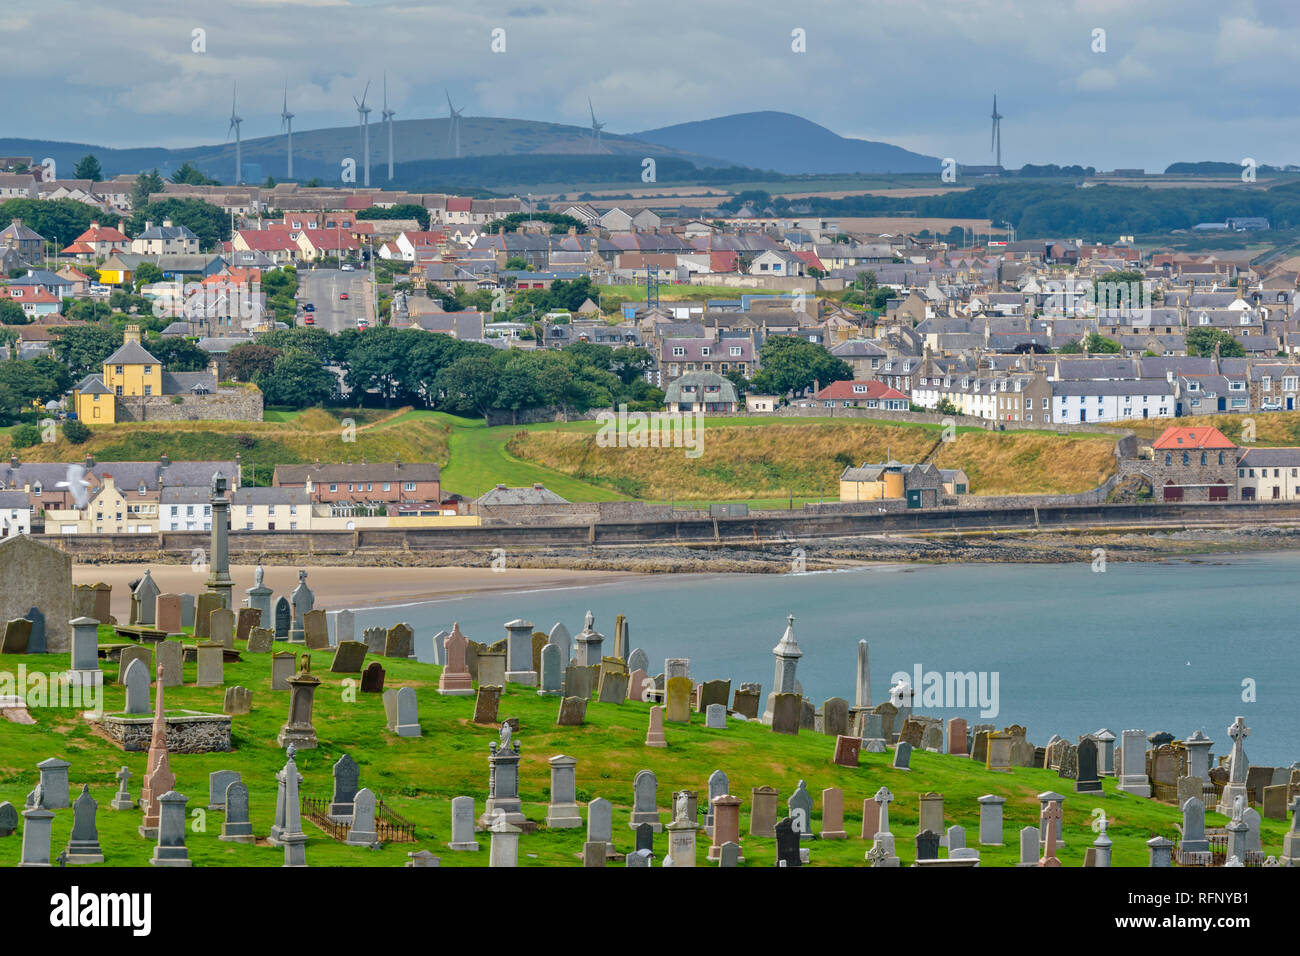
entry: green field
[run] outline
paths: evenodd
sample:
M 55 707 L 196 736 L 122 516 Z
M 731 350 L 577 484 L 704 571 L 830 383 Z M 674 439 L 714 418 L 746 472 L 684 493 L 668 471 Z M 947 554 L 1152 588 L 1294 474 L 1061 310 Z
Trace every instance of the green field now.
M 916 751 L 910 773 L 891 768 L 892 754 L 864 754 L 857 770 L 832 765 L 833 738 L 812 732 L 783 737 L 756 723 L 729 722 L 727 730 L 706 730 L 698 713 L 689 725 L 667 724 L 668 749 L 646 749 L 647 703 L 590 703 L 585 727 L 556 728 L 557 699 L 538 697 L 536 689 L 510 684 L 501 702 L 499 716 L 519 718 L 522 753 L 520 792 L 528 819 L 543 822 L 549 791 L 548 757 L 562 753 L 577 758 L 577 800 L 604 797 L 614 804 L 614 844 L 623 853 L 632 848 L 633 836 L 628 826 L 634 774 L 648 767 L 658 778 L 658 804 L 667 823 L 672 791 L 689 788 L 706 795 L 708 775 L 720 768 L 729 776 L 731 793 L 742 797 L 741 842 L 748 867 L 772 866 L 775 841 L 748 835 L 751 789 L 765 784 L 779 789 L 781 810 L 800 779 L 815 796 L 814 827 L 820 831 L 821 789 L 843 789 L 847 840 L 811 843 L 812 865 L 863 865 L 868 843 L 859 838 L 863 801 L 885 786 L 895 795 L 889 816 L 901 859 L 912 862 L 920 795 L 931 790 L 945 795 L 945 825 L 961 824 L 986 865 L 1008 866 L 1017 860 L 1017 830 L 1038 823 L 1037 792 L 1066 791 L 1060 860 L 1067 866 L 1081 865 L 1097 808 L 1107 815 L 1116 866 L 1145 866 L 1151 836 L 1175 837 L 1176 807 L 1119 793 L 1108 778 L 1103 794 L 1077 795 L 1052 771 L 1024 769 L 995 773 L 962 758 Z M 473 795 L 480 815 L 488 787 L 488 745 L 498 738 L 499 725 L 473 725 L 474 697 L 442 697 L 435 692 L 440 667 L 385 658 L 388 688 L 410 686 L 416 690 L 422 738 L 400 738 L 386 730 L 381 695 L 350 692 L 357 675 L 328 674 L 329 652 L 312 654 L 312 672 L 322 682 L 315 696 L 314 722 L 321 746 L 297 754 L 303 795 L 328 798 L 332 787 L 331 765 L 346 751 L 360 765 L 360 785 L 375 791 L 390 808 L 415 824 L 417 843 L 391 843 L 377 851 L 343 846 L 305 820 L 307 862 L 317 866 L 400 866 L 411 850 L 426 849 L 441 857 L 443 866 L 486 866 L 488 837 L 481 833 L 479 853 L 450 852 L 450 800 L 458 795 Z M 264 838 L 273 820 L 277 772 L 285 762 L 274 738 L 287 716 L 289 693 L 269 690 L 270 655 L 245 654 L 242 662 L 225 665 L 225 683 L 253 690 L 252 714 L 233 718 L 234 752 L 170 756 L 177 791 L 189 797 L 187 845 L 195 865 L 280 866 L 282 849 L 220 842 L 221 812 L 206 810 L 209 772 L 236 769 L 249 789 L 254 833 Z M 125 753 L 92 730 L 77 710 L 33 706 L 34 727 L 0 721 L 0 798 L 20 807 L 38 779 L 36 764 L 53 755 L 69 761 L 72 797 L 86 784 L 99 804 L 98 829 L 107 865 L 144 866 L 154 846 L 137 835 L 141 812 L 109 810 L 119 766 L 131 768 L 131 795 L 139 797 L 147 754 Z M 579 865 L 584 829 L 549 831 L 544 826 L 520 839 L 520 866 Z M 1003 847 L 978 847 L 978 797 L 988 792 L 1006 796 Z M 165 708 L 220 712 L 224 693 L 220 688 L 167 688 Z M 69 666 L 68 655 L 0 656 L 0 672 L 60 672 Z M 68 843 L 73 811 L 64 808 L 54 820 L 52 850 L 55 855 Z M 1265 819 L 1262 828 L 1265 851 L 1276 855 L 1287 824 Z M 0 839 L 0 868 L 18 862 L 21 838 Z M 103 710 L 112 714 L 123 707 L 124 690 L 106 682 Z M 698 863 L 704 866 L 708 840 L 701 830 L 697 844 Z M 104 662 L 106 681 L 116 678 L 117 664 Z M 666 851 L 666 834 L 656 837 L 657 855 Z M 185 665 L 185 680 L 194 681 L 195 665 Z M 101 643 L 113 641 L 109 628 L 101 628 Z M 1223 818 L 1209 813 L 1207 825 L 1221 825 Z

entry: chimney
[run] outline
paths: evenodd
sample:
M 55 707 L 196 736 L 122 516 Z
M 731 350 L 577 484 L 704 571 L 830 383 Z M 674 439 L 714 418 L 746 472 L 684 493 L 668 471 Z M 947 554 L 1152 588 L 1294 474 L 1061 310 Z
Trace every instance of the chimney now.
M 11 452 L 10 459 L 10 467 L 15 468 L 19 467 L 20 462 L 16 452 Z
M 160 455 L 160 465 L 165 468 L 170 466 L 170 462 L 169 456 L 165 452 Z
M 126 325 L 124 332 L 124 344 L 131 343 L 140 344 L 142 337 L 140 326 L 136 325 Z
M 95 460 L 91 454 L 87 453 L 84 458 L 84 467 L 88 470 L 92 469 L 95 465 Z
M 401 465 L 400 456 L 395 456 L 394 463 L 395 461 L 395 468 L 400 469 Z
M 146 219 L 144 226 L 145 231 L 152 229 L 153 225 L 152 221 Z
M 544 485 L 540 482 L 535 482 L 533 485 L 534 490 L 544 490 Z

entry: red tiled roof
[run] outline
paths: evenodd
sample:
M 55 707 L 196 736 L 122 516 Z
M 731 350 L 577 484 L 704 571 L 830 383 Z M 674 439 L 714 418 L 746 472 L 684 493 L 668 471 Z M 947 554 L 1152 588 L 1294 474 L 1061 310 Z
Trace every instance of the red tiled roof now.
M 910 399 L 908 395 L 889 386 L 883 382 L 876 380 L 860 381 L 844 380 L 834 382 L 818 391 L 815 396 L 816 400 L 877 399 L 900 399 L 906 401 Z M 854 386 L 866 386 L 866 392 L 854 392 Z
M 471 209 L 472 199 L 467 197 L 454 197 L 448 196 L 446 207 L 449 212 L 469 212 Z
M 1162 450 L 1183 448 L 1210 449 L 1232 449 L 1238 447 L 1218 430 L 1212 427 L 1193 426 L 1191 427 L 1169 427 L 1153 444 L 1153 448 Z
M 828 271 L 816 254 L 811 251 L 799 251 L 792 253 L 807 265 L 820 271 Z

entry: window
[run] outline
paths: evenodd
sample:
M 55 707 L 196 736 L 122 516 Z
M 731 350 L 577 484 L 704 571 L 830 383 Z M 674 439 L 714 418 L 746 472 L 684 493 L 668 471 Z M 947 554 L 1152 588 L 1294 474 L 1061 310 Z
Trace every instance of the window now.
M 1297 381 L 1300 377 L 1294 376 L 1284 376 L 1282 380 L 1282 387 L 1284 391 L 1297 391 Z
M 144 396 L 152 396 L 152 385 L 144 385 Z
M 382 491 L 387 492 L 391 490 L 390 483 L 385 481 L 382 485 Z
M 268 516 L 273 516 L 275 513 L 275 507 L 273 504 L 267 506 L 267 512 Z
M 701 346 L 700 351 L 701 356 L 708 356 L 711 354 L 710 347 L 706 346 Z
M 121 365 L 117 365 L 115 368 L 115 372 L 120 375 L 124 373 L 124 367 Z
M 409 492 L 414 492 L 416 489 L 416 482 L 405 482 L 403 486 L 403 490 Z
M 123 395 L 123 388 L 120 384 L 115 387 L 115 395 L 119 397 Z
M 338 488 L 337 483 L 330 483 L 329 488 L 330 492 L 337 492 Z
M 729 349 L 729 355 L 734 357 L 738 357 L 742 355 L 743 351 L 742 347 L 736 346 L 731 346 Z
M 672 352 L 673 357 L 681 357 L 685 355 L 685 347 L 673 347 Z
M 1184 451 L 1182 454 L 1182 463 L 1185 467 L 1190 464 L 1190 456 L 1188 452 Z
M 1221 467 L 1225 463 L 1224 458 L 1224 452 L 1220 451 L 1218 454 L 1218 463 Z M 1294 475 L 1294 469 L 1293 472 Z
M 1201 466 L 1206 466 L 1208 463 L 1208 456 L 1207 452 L 1203 451 L 1201 453 L 1201 460 L 1200 462 Z
M 1266 391 L 1271 390 L 1271 376 L 1265 375 L 1261 377 L 1261 388 Z
M 152 366 L 148 365 L 145 365 L 143 374 L 147 376 L 152 374 Z

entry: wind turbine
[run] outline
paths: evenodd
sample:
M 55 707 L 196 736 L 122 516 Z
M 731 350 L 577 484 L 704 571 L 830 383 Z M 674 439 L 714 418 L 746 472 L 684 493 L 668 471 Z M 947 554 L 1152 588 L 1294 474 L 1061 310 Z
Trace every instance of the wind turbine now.
M 460 136 L 461 118 L 464 108 L 457 110 L 450 99 L 449 92 L 445 91 L 449 109 L 448 148 L 451 152 L 454 142 L 454 158 L 460 158 Z
M 992 123 L 992 132 L 991 149 L 995 149 L 996 163 L 997 167 L 1001 167 L 1001 155 L 1000 122 L 1004 117 L 997 111 L 997 99 L 995 93 L 993 104 L 993 111 L 991 115 Z
M 589 110 L 591 114 L 591 127 L 590 152 L 600 152 L 600 147 L 601 131 L 606 124 L 597 122 L 594 112 L 594 108 L 589 97 Z
M 286 81 L 284 97 L 284 102 L 281 115 L 282 123 L 282 129 L 287 132 L 287 177 L 292 181 L 293 175 L 292 132 L 292 120 L 294 116 L 287 108 L 287 83 Z
M 386 94 L 386 72 L 384 75 L 384 85 L 382 119 L 387 126 L 388 146 L 388 172 L 387 177 L 390 182 L 393 178 L 394 173 L 393 168 L 394 159 L 393 152 L 393 130 L 392 119 L 395 115 L 395 111 L 388 108 Z
M 235 185 L 242 183 L 241 125 L 244 119 L 236 114 L 236 100 L 237 84 L 232 89 L 232 109 L 227 137 L 228 140 L 231 128 L 235 133 L 236 154 L 235 159 Z
M 365 187 L 370 187 L 370 161 L 368 127 L 368 114 L 373 110 L 365 105 L 369 84 L 369 80 L 363 91 L 363 95 L 359 101 L 354 97 L 359 117 L 359 123 L 363 137 L 364 177 L 364 183 Z

